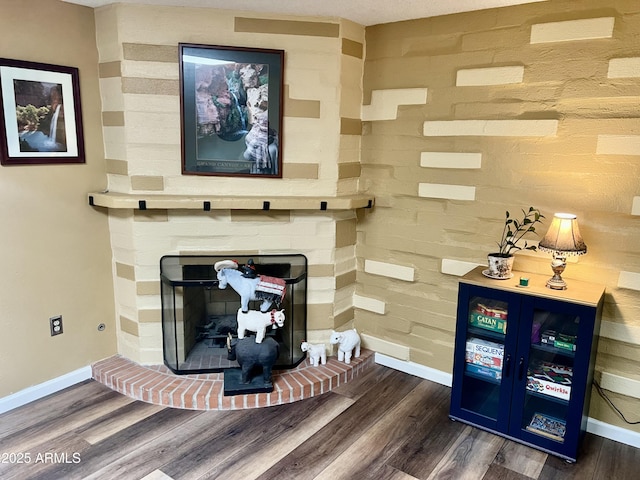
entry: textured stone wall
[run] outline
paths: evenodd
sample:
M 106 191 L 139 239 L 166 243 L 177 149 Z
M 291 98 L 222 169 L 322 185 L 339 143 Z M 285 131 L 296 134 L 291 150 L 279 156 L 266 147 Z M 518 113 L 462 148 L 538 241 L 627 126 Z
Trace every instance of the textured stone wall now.
M 548 218 L 540 229 L 543 234 L 554 212 L 575 212 L 588 249 L 587 255 L 569 263 L 564 277 L 606 284 L 606 298 L 597 363 L 603 387 L 613 390 L 612 398 L 626 412 L 638 412 L 640 401 L 640 169 L 640 3 L 632 0 L 609 2 L 601 0 L 554 1 L 369 27 L 366 31 L 361 186 L 376 197 L 376 209 L 362 214 L 358 225 L 356 313 L 356 325 L 380 351 L 450 373 L 452 366 L 458 276 L 485 262 L 500 236 L 505 210 L 515 213 L 534 205 Z M 515 269 L 550 275 L 549 254 L 526 252 L 516 256 Z M 594 394 L 592 417 L 628 428 L 611 409 Z

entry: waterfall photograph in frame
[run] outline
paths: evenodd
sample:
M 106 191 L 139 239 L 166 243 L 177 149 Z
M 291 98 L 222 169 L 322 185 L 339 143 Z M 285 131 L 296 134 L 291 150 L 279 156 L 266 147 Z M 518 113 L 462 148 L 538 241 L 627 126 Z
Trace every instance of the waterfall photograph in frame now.
M 0 163 L 4 165 L 59 164 L 85 163 L 79 87 L 79 75 L 78 68 L 0 58 Z
M 186 44 L 179 44 L 182 157 L 182 173 L 192 175 L 208 175 L 282 178 L 282 135 L 284 50 Z

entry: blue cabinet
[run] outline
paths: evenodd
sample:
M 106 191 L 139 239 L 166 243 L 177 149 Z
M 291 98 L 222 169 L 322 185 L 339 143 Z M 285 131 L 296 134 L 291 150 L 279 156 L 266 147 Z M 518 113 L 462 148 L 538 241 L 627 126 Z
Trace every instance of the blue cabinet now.
M 545 284 L 548 276 L 516 273 L 513 280 L 496 280 L 485 277 L 478 267 L 462 278 L 459 285 L 452 391 L 449 417 L 558 456 L 572 462 L 577 460 L 581 440 L 586 430 L 592 379 L 604 293 L 604 286 L 570 280 L 568 289 L 563 291 L 546 289 Z M 520 275 L 529 278 L 529 285 L 521 288 L 518 279 Z

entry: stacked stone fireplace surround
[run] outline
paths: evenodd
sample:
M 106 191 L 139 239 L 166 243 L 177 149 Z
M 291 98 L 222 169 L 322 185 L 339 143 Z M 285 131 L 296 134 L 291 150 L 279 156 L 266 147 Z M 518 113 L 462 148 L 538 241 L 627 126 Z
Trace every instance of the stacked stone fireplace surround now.
M 112 249 L 117 326 L 118 354 L 107 369 L 95 367 L 95 377 L 125 392 L 132 382 L 117 375 L 139 366 L 163 371 L 159 261 L 163 255 L 217 255 L 304 254 L 307 259 L 307 341 L 327 343 L 331 329 L 346 329 L 354 319 L 353 302 L 356 278 L 356 223 L 374 198 L 360 193 L 361 112 L 365 30 L 361 25 L 335 18 L 283 18 L 225 10 L 116 4 L 96 9 L 95 14 L 108 192 L 89 193 L 89 203 L 108 215 Z M 178 44 L 182 43 L 280 49 L 285 51 L 282 144 L 282 178 L 239 178 L 187 175 L 181 173 L 181 128 Z M 359 368 L 339 366 L 328 377 Z
M 350 365 L 340 364 L 333 356 L 325 367 L 310 367 L 308 359 L 290 371 L 277 371 L 274 380 L 274 393 L 246 395 L 233 399 L 222 395 L 222 374 L 175 375 L 163 365 L 159 264 L 160 258 L 168 253 L 179 255 L 199 255 L 258 256 L 262 254 L 303 253 L 307 258 L 307 326 L 308 342 L 328 344 L 330 330 L 347 328 L 353 320 L 353 296 L 355 291 L 356 269 L 355 247 L 357 208 L 334 211 L 266 211 L 228 210 L 209 212 L 178 209 L 157 209 L 108 208 L 114 261 L 114 271 L 118 321 L 118 355 L 93 365 L 94 378 L 117 391 L 141 400 L 174 407 L 201 409 L 249 408 L 292 402 L 326 392 L 352 379 L 374 363 L 372 352 L 366 351 Z
M 355 212 L 314 213 L 294 212 L 244 212 L 225 211 L 210 213 L 181 210 L 144 210 L 110 208 L 109 214 L 114 260 L 115 289 L 118 320 L 118 353 L 132 361 L 145 365 L 163 363 L 161 322 L 162 318 L 159 275 L 159 261 L 165 255 L 204 255 L 257 256 L 263 254 L 302 253 L 308 259 L 307 308 L 308 341 L 326 341 L 330 330 L 346 326 L 353 318 L 352 298 L 355 290 L 356 266 L 355 252 L 356 224 Z

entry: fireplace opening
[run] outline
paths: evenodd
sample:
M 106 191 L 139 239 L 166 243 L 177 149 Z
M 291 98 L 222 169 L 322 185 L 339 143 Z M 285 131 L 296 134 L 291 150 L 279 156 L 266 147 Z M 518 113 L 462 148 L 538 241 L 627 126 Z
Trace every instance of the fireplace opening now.
M 161 257 L 160 264 L 163 347 L 164 363 L 173 373 L 180 374 L 211 373 L 239 367 L 237 361 L 228 360 L 227 340 L 229 336 L 237 338 L 237 315 L 242 306 L 241 296 L 230 283 L 223 290 L 215 267 L 227 259 L 237 262 L 240 271 L 246 269 L 245 276 L 281 280 L 282 296 L 274 295 L 275 300 L 268 309 L 284 310 L 285 320 L 282 328 L 267 328 L 266 335 L 277 341 L 279 346 L 279 355 L 273 369 L 288 369 L 296 367 L 305 357 L 299 346 L 306 339 L 307 259 L 303 254 L 286 255 L 256 255 L 252 256 L 208 255 L 169 255 Z M 251 300 L 248 305 L 249 310 L 260 310 L 264 300 Z M 256 335 L 248 331 L 245 335 Z

